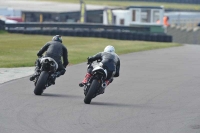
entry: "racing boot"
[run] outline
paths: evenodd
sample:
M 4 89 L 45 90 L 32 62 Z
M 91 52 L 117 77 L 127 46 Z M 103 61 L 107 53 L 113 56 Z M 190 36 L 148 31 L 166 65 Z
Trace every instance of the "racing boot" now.
M 56 76 L 52 77 L 51 82 L 52 85 L 56 85 L 55 84 L 56 77 L 54 77 Z
M 30 81 L 36 80 L 34 79 L 39 75 L 40 71 L 39 67 L 36 67 L 35 69 L 35 73 L 30 77 Z
M 106 80 L 105 82 L 107 87 L 111 82 L 110 81 L 110 80 Z
M 30 81 L 31 81 L 35 80 L 36 75 L 34 74 L 30 77 Z
M 92 75 L 89 73 L 87 73 L 85 77 L 81 83 L 79 83 L 79 86 L 81 87 L 85 86 L 83 85 L 85 84 L 89 81 L 88 80 Z

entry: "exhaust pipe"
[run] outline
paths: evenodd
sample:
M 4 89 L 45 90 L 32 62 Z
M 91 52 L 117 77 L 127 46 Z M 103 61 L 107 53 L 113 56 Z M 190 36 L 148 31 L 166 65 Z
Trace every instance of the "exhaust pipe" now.
M 55 66 L 55 63 L 53 62 L 50 63 L 51 66 Z
M 102 88 L 106 88 L 106 86 L 107 86 L 105 82 L 103 83 L 102 84 Z

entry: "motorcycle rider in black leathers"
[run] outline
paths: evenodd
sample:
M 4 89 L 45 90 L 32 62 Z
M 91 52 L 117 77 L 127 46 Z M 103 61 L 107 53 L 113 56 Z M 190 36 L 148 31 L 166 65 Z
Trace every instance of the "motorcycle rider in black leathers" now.
M 30 81 L 33 81 L 37 75 L 40 70 L 41 66 L 40 61 L 44 52 L 46 51 L 44 58 L 45 57 L 50 57 L 54 59 L 57 63 L 58 64 L 58 68 L 54 78 L 52 80 L 52 84 L 55 84 L 55 79 L 61 75 L 65 75 L 64 74 L 66 70 L 65 69 L 67 66 L 69 62 L 68 61 L 68 53 L 67 49 L 62 43 L 62 37 L 59 35 L 57 35 L 52 38 L 52 41 L 47 42 L 39 51 L 37 54 L 38 58 L 35 63 L 36 68 L 35 69 L 35 73 L 30 77 Z M 61 58 L 61 56 L 63 59 L 63 64 Z
M 103 68 L 107 70 L 107 73 L 108 75 L 105 82 L 107 87 L 113 80 L 113 77 L 117 77 L 119 76 L 120 66 L 120 61 L 119 57 L 115 52 L 115 48 L 113 46 L 109 45 L 105 47 L 104 52 L 97 53 L 96 55 L 89 57 L 88 58 L 88 62 L 92 62 L 96 60 L 101 60 L 102 66 Z M 81 83 L 79 83 L 79 86 L 82 87 L 88 82 L 88 80 L 92 75 L 93 66 L 89 66 L 91 67 L 88 67 L 87 73 L 85 77 Z M 104 93 L 103 91 L 102 93 Z

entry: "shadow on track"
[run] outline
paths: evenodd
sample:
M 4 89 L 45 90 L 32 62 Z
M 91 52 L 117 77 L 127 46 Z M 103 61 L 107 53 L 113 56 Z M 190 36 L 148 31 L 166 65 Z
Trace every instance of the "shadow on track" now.
M 154 108 L 159 109 L 164 109 L 162 108 L 153 106 L 149 106 L 145 104 L 132 104 L 120 103 L 116 103 L 102 102 L 91 102 L 91 104 L 90 105 L 103 106 L 115 107 L 126 108 L 143 108 L 144 109 L 149 108 L 147 109 L 151 108 L 156 109 Z
M 137 105 L 127 104 L 119 103 L 115 103 L 101 102 L 91 102 L 91 105 L 97 105 L 104 106 L 117 107 L 130 107 L 128 108 L 133 107 L 144 107 L 141 105 Z
M 43 93 L 42 96 L 55 97 L 60 97 L 73 98 L 77 98 L 75 99 L 79 98 L 77 99 L 82 99 L 82 97 L 77 95 L 73 95 L 59 94 L 53 94 L 47 93 Z

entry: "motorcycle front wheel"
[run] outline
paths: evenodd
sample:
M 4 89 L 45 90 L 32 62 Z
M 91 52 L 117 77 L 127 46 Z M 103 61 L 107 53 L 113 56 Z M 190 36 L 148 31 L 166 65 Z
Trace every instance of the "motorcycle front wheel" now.
M 42 94 L 44 89 L 45 89 L 45 87 L 49 74 L 48 72 L 44 71 L 42 71 L 38 79 L 34 90 L 34 94 L 37 95 L 41 95 Z
M 84 102 L 86 104 L 90 104 L 92 99 L 94 96 L 97 90 L 100 85 L 100 84 L 97 79 L 94 79 L 92 82 L 92 83 L 85 97 Z

